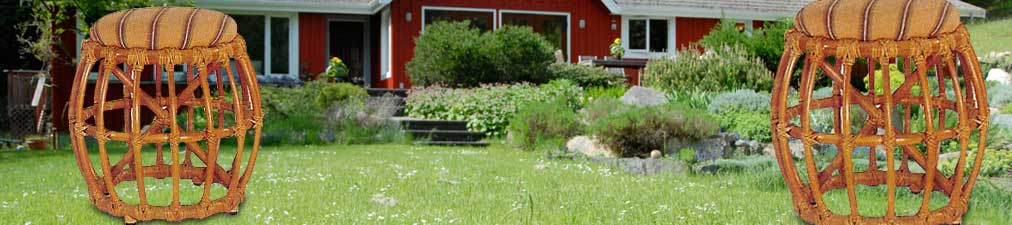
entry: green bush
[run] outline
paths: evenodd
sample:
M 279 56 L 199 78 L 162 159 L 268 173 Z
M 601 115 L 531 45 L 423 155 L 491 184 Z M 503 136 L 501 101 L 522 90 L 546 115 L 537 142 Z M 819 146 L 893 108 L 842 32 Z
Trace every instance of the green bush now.
M 989 107 L 997 107 L 999 108 L 1004 106 L 1012 101 L 1012 85 L 998 84 L 988 88 L 988 99 Z
M 586 87 L 581 103 L 584 105 L 588 105 L 592 102 L 598 99 L 605 98 L 610 98 L 617 99 L 622 97 L 626 91 L 627 87 L 623 85 L 618 86 L 604 87 L 598 86 Z
M 594 124 L 600 119 L 611 114 L 623 112 L 627 108 L 618 98 L 609 96 L 604 96 L 595 99 L 586 104 L 586 106 L 581 110 L 584 121 L 589 124 Z
M 748 56 L 758 57 L 764 62 L 765 68 L 772 72 L 776 71 L 778 65 L 784 50 L 785 34 L 787 30 L 793 28 L 793 19 L 785 19 L 778 21 L 765 23 L 762 28 L 753 30 L 749 33 L 737 31 L 736 20 L 723 20 L 698 42 L 700 45 L 710 49 L 724 48 L 726 46 L 738 46 L 743 48 L 747 52 Z M 751 26 L 750 23 L 745 26 Z
M 707 108 L 709 112 L 717 114 L 738 113 L 761 113 L 770 111 L 770 107 L 771 95 L 765 92 L 757 92 L 750 90 L 736 90 L 738 91 L 720 93 L 711 100 Z
M 492 32 L 483 33 L 470 25 L 469 21 L 457 22 L 448 22 L 442 21 L 427 25 L 425 31 L 415 39 L 414 57 L 406 65 L 412 83 L 419 86 L 440 84 L 452 87 L 474 87 L 486 83 L 512 83 L 523 82 L 544 83 L 550 80 L 549 66 L 554 60 L 554 46 L 528 27 L 505 26 Z
M 700 139 L 712 135 L 716 132 L 717 126 L 711 123 L 712 119 L 705 111 L 695 110 L 676 105 L 659 105 L 661 106 L 640 107 L 613 113 L 597 120 L 592 126 L 591 131 L 604 144 L 608 145 L 615 154 L 625 157 L 646 156 L 653 150 L 664 149 L 669 142 L 677 139 L 684 140 Z
M 601 87 L 624 86 L 626 78 L 624 75 L 612 73 L 607 71 L 602 67 L 596 67 L 576 64 L 562 63 L 555 63 L 550 66 L 550 68 L 552 75 L 555 79 L 566 79 L 571 80 L 583 87 Z
M 364 100 L 348 99 L 336 102 L 327 109 L 326 116 L 327 125 L 329 129 L 327 135 L 333 135 L 333 140 L 329 140 L 329 142 L 348 144 L 362 144 L 406 142 L 407 138 L 404 134 L 399 123 L 389 119 L 395 114 L 398 109 L 396 97 L 386 96 L 385 97 L 371 98 Z
M 980 176 L 989 177 L 993 177 L 1008 176 L 1012 175 L 1012 150 L 998 150 L 988 149 L 985 153 L 979 174 Z M 956 166 L 958 158 L 947 160 L 939 163 L 939 169 L 948 175 L 953 174 Z M 975 150 L 968 153 L 964 168 L 964 175 L 969 177 L 973 163 L 976 157 Z
M 905 80 L 905 76 L 898 68 L 897 64 L 890 64 L 888 70 L 889 68 L 890 80 L 890 93 L 894 92 L 897 89 L 903 84 Z M 884 80 L 883 69 L 878 69 L 874 71 L 875 83 L 875 91 L 876 95 L 883 95 L 884 91 L 884 86 L 883 84 Z M 865 87 L 869 89 L 871 84 L 868 76 L 864 78 Z
M 327 84 L 323 82 L 307 82 L 304 86 L 294 88 L 261 86 L 261 99 L 264 116 L 264 124 L 262 132 L 262 145 L 277 145 L 290 144 L 294 145 L 313 144 L 324 144 L 326 140 L 320 138 L 321 134 L 326 137 L 326 124 L 318 122 L 323 119 L 323 109 L 315 104 L 307 104 L 306 99 L 315 99 Z
M 714 98 L 714 92 L 708 92 L 696 90 L 673 90 L 668 94 L 669 102 L 683 105 L 691 108 L 698 109 L 706 109 L 708 108 L 712 98 Z
M 767 111 L 766 113 L 760 112 L 751 113 L 745 112 L 737 112 L 737 113 L 720 114 L 718 121 L 720 125 L 725 131 L 737 133 L 743 137 L 748 139 L 766 143 L 772 141 L 770 126 L 770 116 Z
M 727 91 L 741 89 L 747 89 L 763 91 L 772 89 L 773 74 L 763 66 L 761 60 L 755 57 L 748 56 L 746 52 L 737 46 L 733 48 L 719 48 L 711 50 L 706 54 L 702 54 L 692 47 L 682 51 L 676 58 L 651 59 L 647 64 L 642 81 L 645 86 L 668 92 L 672 90 L 693 89 L 699 91 Z
M 568 138 L 578 135 L 582 130 L 578 117 L 573 108 L 568 107 L 564 101 L 554 100 L 556 101 L 538 102 L 532 102 L 522 106 L 510 122 L 508 126 L 508 130 L 513 137 L 514 141 L 521 149 L 532 150 L 545 143 L 556 144 L 563 142 Z
M 492 137 L 503 135 L 509 121 L 517 111 L 519 106 L 532 102 L 545 102 L 559 99 L 574 110 L 580 108 L 579 101 L 583 92 L 575 83 L 565 80 L 559 80 L 537 86 L 526 83 L 507 85 L 483 85 L 478 88 L 469 89 L 463 88 L 451 88 L 435 86 L 412 89 L 406 101 L 405 112 L 409 117 L 428 119 L 453 120 L 463 120 L 468 121 L 468 129 L 474 131 L 483 132 Z
M 368 95 L 365 89 L 350 83 L 341 83 L 327 83 L 315 98 L 314 101 L 317 107 L 325 109 L 337 102 L 351 101 L 347 103 L 362 102 Z

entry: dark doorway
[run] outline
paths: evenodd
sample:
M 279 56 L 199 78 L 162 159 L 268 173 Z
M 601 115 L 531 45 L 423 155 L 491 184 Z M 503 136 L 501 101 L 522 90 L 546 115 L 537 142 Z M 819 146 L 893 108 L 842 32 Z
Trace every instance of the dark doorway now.
M 328 51 L 330 57 L 338 57 L 349 67 L 349 79 L 361 81 L 368 81 L 366 74 L 368 73 L 367 58 L 367 43 L 365 42 L 366 26 L 366 22 L 342 21 L 329 21 L 329 30 Z

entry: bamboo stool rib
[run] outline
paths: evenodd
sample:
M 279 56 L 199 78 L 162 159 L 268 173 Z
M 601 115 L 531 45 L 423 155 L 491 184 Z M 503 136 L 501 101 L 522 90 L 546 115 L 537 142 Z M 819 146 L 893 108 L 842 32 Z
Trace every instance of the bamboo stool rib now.
M 796 29 L 787 32 L 785 52 L 780 62 L 773 91 L 771 122 L 775 152 L 796 210 L 805 221 L 818 224 L 931 224 L 958 223 L 967 209 L 968 200 L 977 176 L 985 149 L 985 144 L 978 145 L 974 159 L 968 159 L 971 134 L 977 133 L 979 143 L 986 143 L 988 112 L 985 84 L 965 26 L 960 25 L 953 32 L 940 34 L 936 37 L 870 41 L 840 40 L 807 35 Z M 887 199 L 884 217 L 861 216 L 857 202 L 858 185 L 872 186 L 885 185 Z M 877 64 L 882 70 L 882 83 L 869 78 L 870 91 L 860 92 L 849 83 L 856 59 L 868 61 L 868 71 L 874 72 Z M 949 140 L 957 142 L 960 147 L 957 165 L 952 176 L 947 176 L 938 169 L 940 145 Z M 875 160 L 869 160 L 869 169 L 855 172 L 851 151 L 860 146 L 870 147 L 869 158 L 875 159 L 880 146 L 885 149 L 885 170 L 880 169 Z M 898 215 L 896 208 L 896 192 L 901 186 L 922 197 L 915 215 Z M 822 194 L 835 189 L 847 189 L 848 214 L 837 214 L 829 210 Z M 833 110 L 834 130 L 830 133 L 815 131 L 810 114 L 817 109 Z M 839 150 L 834 159 L 820 170 L 814 147 L 818 144 L 835 145 Z M 812 96 L 818 76 L 825 76 L 832 80 L 832 96 L 819 99 Z M 803 160 L 796 163 L 788 146 L 789 139 L 799 139 L 803 145 Z M 919 107 L 925 126 L 922 131 L 914 131 L 910 124 L 918 118 L 913 116 L 911 106 Z M 928 203 L 939 194 L 949 198 L 948 204 L 932 210 Z M 866 121 L 852 121 L 852 106 L 867 112 Z M 928 85 L 928 69 L 935 69 L 939 85 L 936 90 Z M 906 62 L 901 74 L 890 74 L 888 66 L 899 61 Z M 950 128 L 945 125 L 946 112 L 955 112 L 958 123 Z M 799 101 L 796 105 L 788 102 L 791 87 L 798 87 Z M 892 76 L 903 76 L 906 80 L 896 88 L 889 82 Z M 800 64 L 800 80 L 793 84 L 791 76 Z M 910 170 L 911 163 L 926 169 L 924 173 L 916 173 Z M 863 122 L 863 129 L 851 129 L 856 122 Z M 885 90 L 882 94 L 874 92 L 876 85 Z M 948 97 L 946 88 L 951 88 L 955 96 Z M 969 177 L 964 177 L 965 170 L 970 170 Z M 917 145 L 924 145 L 923 152 Z M 967 168 L 967 160 L 973 160 Z
M 98 209 L 131 222 L 159 219 L 173 221 L 204 217 L 223 212 L 236 213 L 245 193 L 245 187 L 253 170 L 258 152 L 263 115 L 255 72 L 246 51 L 246 44 L 240 35 L 231 39 L 205 46 L 193 46 L 186 48 L 147 49 L 130 46 L 124 47 L 102 43 L 93 39 L 83 40 L 80 60 L 75 74 L 70 101 L 70 120 L 72 145 L 77 163 L 87 186 L 91 200 Z M 152 205 L 145 178 L 171 179 L 171 201 L 166 205 Z M 181 180 L 189 180 L 195 185 L 202 186 L 200 200 L 193 204 L 181 203 Z M 124 202 L 123 192 L 117 193 L 116 185 L 126 181 L 136 181 L 138 205 Z M 219 158 L 228 157 L 220 152 L 221 140 L 232 137 L 239 143 L 230 163 L 219 165 Z M 108 145 L 115 142 L 126 144 L 128 151 L 117 161 L 112 161 Z M 122 130 L 108 127 L 108 117 L 116 111 L 122 111 L 125 123 Z M 109 88 L 111 79 L 116 79 L 122 86 L 122 98 L 109 100 L 110 93 L 120 91 Z M 212 198 L 212 186 L 222 186 L 226 191 L 223 197 Z M 191 10 L 196 14 L 196 8 L 143 8 L 138 10 Z M 153 146 L 155 160 L 144 158 L 152 156 L 141 153 L 146 146 Z M 207 122 L 205 127 L 195 126 L 197 115 L 203 116 Z M 97 69 L 93 87 L 89 87 L 89 78 L 93 69 Z M 154 120 L 143 119 L 142 110 L 154 115 Z M 151 84 L 141 80 L 146 75 L 154 79 Z M 154 84 L 154 93 L 145 90 L 147 86 Z M 186 80 L 181 88 L 176 79 Z M 211 85 L 208 79 L 216 79 L 216 85 Z M 176 66 L 186 66 L 185 70 L 178 70 Z M 248 154 L 249 158 L 244 161 L 243 154 Z M 169 82 L 161 82 L 164 75 Z M 85 101 L 89 94 L 93 99 Z M 252 145 L 247 146 L 251 136 Z M 225 22 L 231 19 L 222 17 Z

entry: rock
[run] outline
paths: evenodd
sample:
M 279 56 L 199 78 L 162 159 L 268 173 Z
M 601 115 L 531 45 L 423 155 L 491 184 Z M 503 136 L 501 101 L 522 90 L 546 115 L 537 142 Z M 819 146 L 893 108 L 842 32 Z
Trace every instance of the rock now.
M 789 147 L 790 151 L 794 158 L 797 158 L 802 159 L 805 157 L 804 150 L 804 146 L 800 139 L 790 139 L 789 142 Z M 814 146 L 812 150 L 815 150 Z
M 578 136 L 568 140 L 565 146 L 567 150 L 574 152 L 580 152 L 588 156 L 594 157 L 597 156 L 611 157 L 615 157 L 614 153 L 604 145 L 600 143 L 596 140 L 587 136 Z
M 997 81 L 1003 84 L 1009 84 L 1012 80 L 1012 74 L 1010 74 L 1002 69 L 998 68 L 993 68 L 987 73 L 986 80 L 989 81 Z
M 676 173 L 680 173 L 687 170 L 687 166 L 683 163 L 670 160 L 656 159 L 624 158 L 591 157 L 589 161 L 593 162 L 602 163 L 613 166 L 628 172 L 641 175 L 650 175 L 669 172 Z
M 653 159 L 658 159 L 662 157 L 662 154 L 660 150 L 654 150 L 650 152 L 650 158 Z
M 952 152 L 940 154 L 938 160 L 939 158 L 939 162 L 947 161 L 951 159 L 956 159 L 959 157 L 960 153 L 960 152 L 956 151 L 958 152 Z
M 620 101 L 628 105 L 645 106 L 649 106 L 658 105 L 662 104 L 667 103 L 667 98 L 665 94 L 651 89 L 640 86 L 634 86 L 627 91 L 620 99 Z
M 670 155 L 674 155 L 678 154 L 678 151 L 684 148 L 690 148 L 694 150 L 697 162 L 718 159 L 732 156 L 734 154 L 735 144 L 738 140 L 738 135 L 733 133 L 721 133 L 712 137 L 704 139 L 692 141 L 680 140 L 672 140 L 668 145 L 666 154 Z

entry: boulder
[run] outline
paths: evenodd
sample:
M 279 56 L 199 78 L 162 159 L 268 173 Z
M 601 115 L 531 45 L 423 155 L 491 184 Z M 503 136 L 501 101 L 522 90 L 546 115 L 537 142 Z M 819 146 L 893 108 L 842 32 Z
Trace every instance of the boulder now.
M 603 163 L 623 170 L 634 174 L 643 175 L 650 175 L 669 172 L 676 173 L 680 173 L 687 170 L 687 166 L 683 163 L 670 160 L 658 159 L 622 158 L 590 157 L 591 162 Z
M 606 146 L 597 141 L 597 140 L 587 136 L 576 136 L 569 140 L 565 145 L 567 150 L 573 152 L 579 152 L 591 157 L 599 156 L 608 157 L 615 157 L 615 154 Z
M 666 154 L 671 155 L 677 155 L 679 150 L 686 148 L 692 148 L 695 152 L 695 161 L 699 162 L 729 157 L 733 155 L 735 150 L 735 144 L 738 140 L 738 135 L 733 133 L 721 133 L 711 137 L 703 139 L 690 141 L 686 140 L 672 140 L 668 145 Z
M 1003 84 L 1009 84 L 1012 80 L 1012 74 L 999 68 L 993 68 L 987 73 L 986 80 L 991 81 L 995 81 L 999 82 Z
M 628 105 L 645 106 L 650 106 L 659 105 L 667 103 L 667 98 L 665 94 L 651 89 L 640 86 L 635 86 L 626 91 L 626 92 L 620 99 L 620 101 Z

